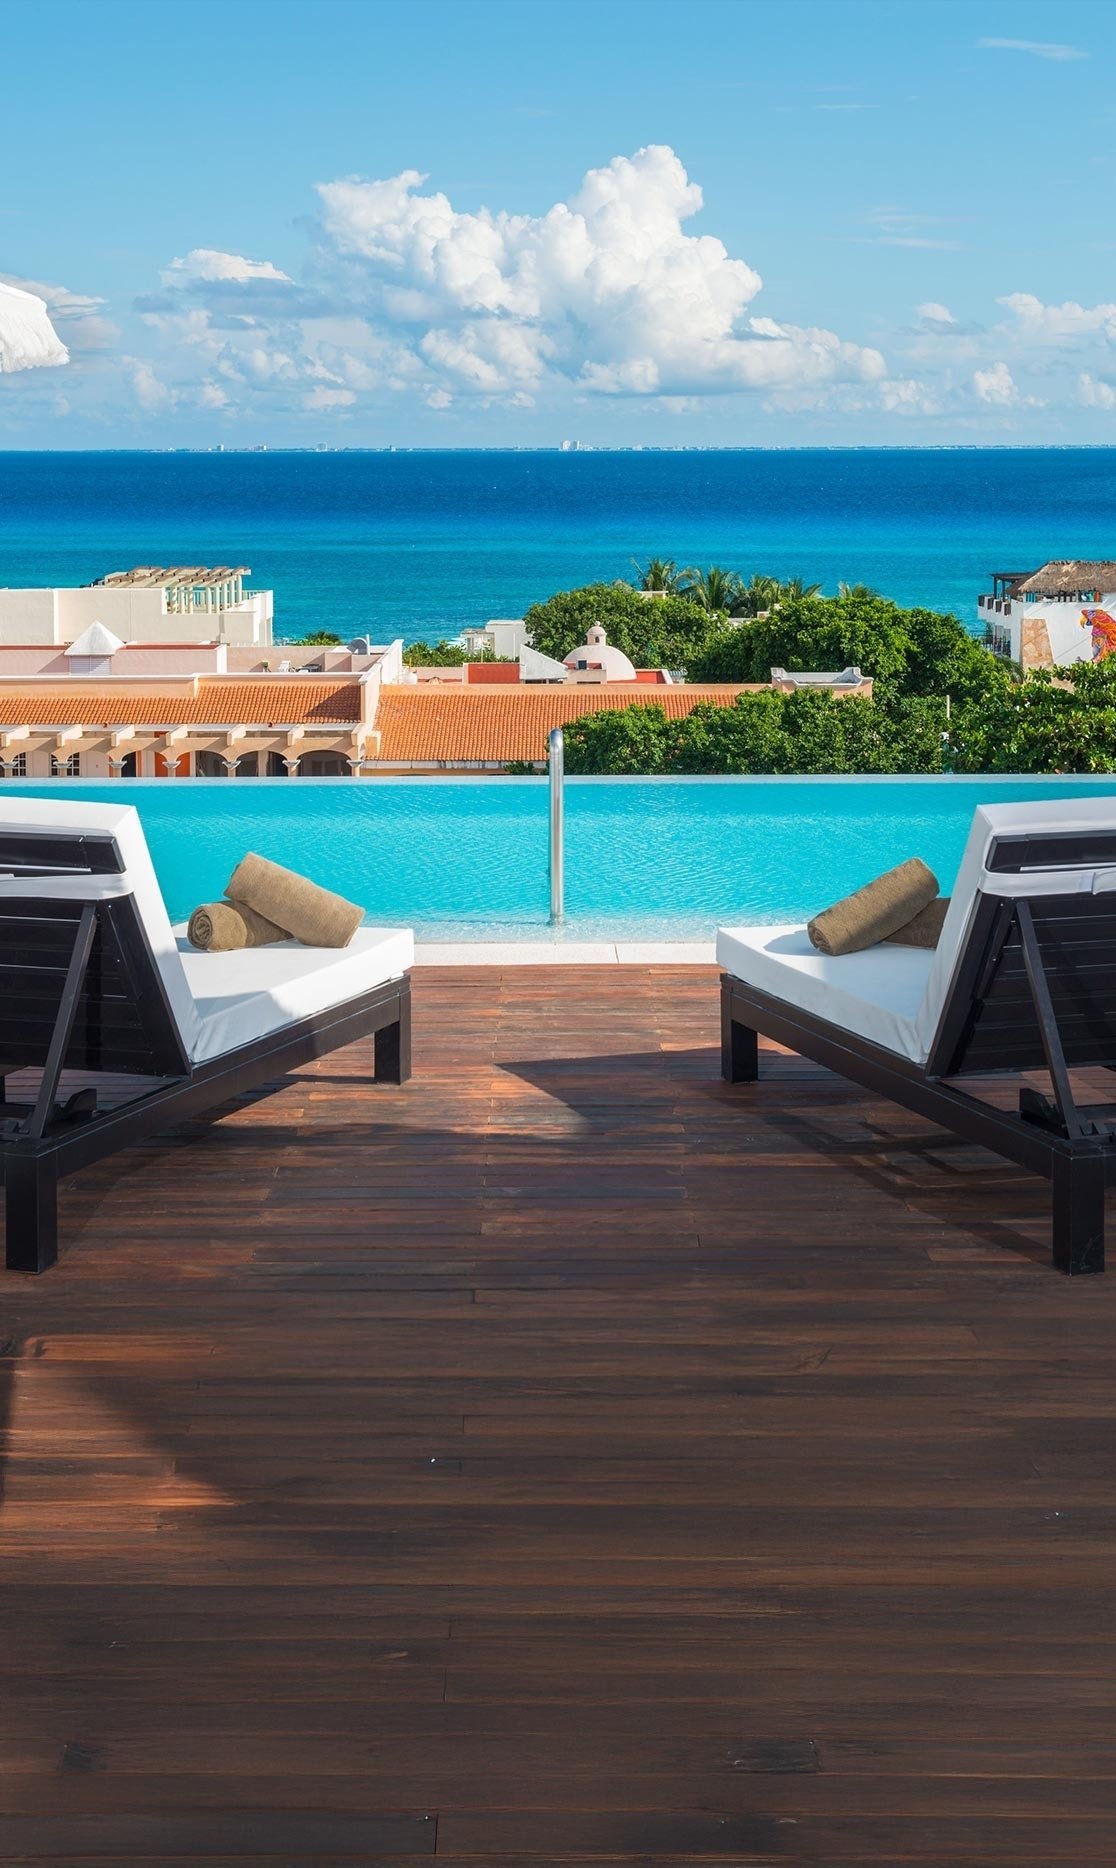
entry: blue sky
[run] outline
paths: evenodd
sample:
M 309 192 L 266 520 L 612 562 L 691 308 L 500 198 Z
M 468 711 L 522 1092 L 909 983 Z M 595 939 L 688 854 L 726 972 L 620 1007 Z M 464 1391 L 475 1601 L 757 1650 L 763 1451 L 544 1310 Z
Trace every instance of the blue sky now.
M 5 98 L 0 120 L 0 278 L 44 299 L 68 364 L 0 372 L 0 445 L 62 447 L 180 445 L 551 445 L 567 436 L 602 445 L 1103 442 L 1116 438 L 1116 122 L 1108 97 L 1116 43 L 1116 8 L 1089 0 L 1054 5 L 985 0 L 639 0 L 420 0 L 405 8 L 372 0 L 58 1 L 5 15 Z

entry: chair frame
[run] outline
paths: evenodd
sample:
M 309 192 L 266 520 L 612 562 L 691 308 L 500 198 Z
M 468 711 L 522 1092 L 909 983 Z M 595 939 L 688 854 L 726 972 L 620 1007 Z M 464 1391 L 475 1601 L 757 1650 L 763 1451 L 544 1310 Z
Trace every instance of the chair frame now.
M 1105 1188 L 1116 1183 L 1116 1104 L 1078 1105 L 1069 1075 L 1074 1066 L 1116 1069 L 1116 894 L 1027 892 L 1027 872 L 1116 860 L 1116 835 L 1088 837 L 998 837 L 991 847 L 985 867 L 1014 877 L 1008 893 L 981 892 L 925 1067 L 724 972 L 721 984 L 722 1077 L 730 1084 L 759 1079 L 758 1035 L 762 1035 L 1051 1181 L 1053 1266 L 1070 1276 L 1103 1272 Z M 959 1087 L 957 1077 L 1017 1077 L 1036 1068 L 1047 1071 L 1051 1097 L 1020 1084 L 1017 1110 L 1000 1109 Z
M 0 900 L 0 985 L 6 989 L 0 1020 L 0 1162 L 5 1193 L 7 1269 L 39 1274 L 56 1261 L 58 1247 L 57 1188 L 61 1178 L 155 1132 L 283 1077 L 298 1066 L 373 1034 L 373 1081 L 402 1085 L 411 1073 L 411 994 L 408 973 L 206 1061 L 194 1065 L 186 1052 L 133 895 L 96 899 L 35 896 L 35 876 L 69 875 L 79 879 L 110 875 L 121 868 L 112 837 L 76 838 L 60 852 L 58 838 L 0 835 L 0 868 L 19 860 L 19 893 Z M 99 1111 L 88 1093 L 61 1106 L 57 1096 L 64 1067 L 94 1078 L 100 1073 L 143 1075 L 147 1085 L 127 1101 Z M 6 1079 L 17 1071 L 42 1067 L 34 1103 L 8 1102 Z

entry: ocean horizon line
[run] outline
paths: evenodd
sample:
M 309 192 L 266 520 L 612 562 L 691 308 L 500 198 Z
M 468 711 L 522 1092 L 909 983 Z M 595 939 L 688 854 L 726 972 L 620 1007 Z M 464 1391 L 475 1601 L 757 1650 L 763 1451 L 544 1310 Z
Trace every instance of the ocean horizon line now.
M 1031 443 L 974 443 L 848 444 L 803 443 L 785 444 L 643 444 L 611 445 L 588 443 L 566 448 L 559 444 L 536 445 L 440 446 L 417 444 L 353 445 L 349 446 L 282 444 L 209 445 L 146 447 L 0 447 L 0 458 L 35 456 L 166 456 L 337 455 L 544 455 L 548 456 L 615 455 L 861 454 L 1028 453 L 1112 452 L 1116 443 L 1093 442 Z

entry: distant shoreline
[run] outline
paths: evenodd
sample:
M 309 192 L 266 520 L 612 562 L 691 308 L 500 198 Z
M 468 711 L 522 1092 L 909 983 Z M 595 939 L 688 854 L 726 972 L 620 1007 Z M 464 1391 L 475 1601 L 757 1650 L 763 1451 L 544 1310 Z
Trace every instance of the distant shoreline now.
M 542 446 L 439 447 L 416 444 L 369 446 L 229 445 L 129 448 L 0 447 L 0 461 L 11 456 L 195 456 L 199 457 L 281 455 L 317 456 L 326 455 L 447 455 L 560 456 L 564 457 L 638 455 L 708 455 L 795 454 L 900 455 L 1020 453 L 1025 454 L 1103 453 L 1116 451 L 1116 443 L 955 443 L 892 445 L 862 444 L 721 445 L 681 444 L 672 446 L 637 444 L 618 447 L 588 443 L 566 449 L 557 444 Z

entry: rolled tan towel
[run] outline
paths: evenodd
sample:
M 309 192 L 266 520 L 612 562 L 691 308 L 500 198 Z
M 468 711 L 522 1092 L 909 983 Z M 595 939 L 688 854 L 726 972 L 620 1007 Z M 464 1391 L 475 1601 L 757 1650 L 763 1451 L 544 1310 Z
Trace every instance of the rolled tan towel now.
M 939 897 L 921 910 L 907 923 L 885 938 L 888 943 L 928 949 L 937 948 L 951 897 Z
M 340 948 L 347 945 L 364 918 L 364 909 L 255 853 L 249 853 L 236 867 L 225 891 L 238 909 L 244 904 L 289 931 L 291 936 L 309 946 Z
M 806 926 L 810 941 L 820 952 L 835 956 L 863 950 L 884 940 L 930 904 L 938 895 L 937 879 L 921 859 L 912 858 L 890 870 L 813 918 Z
M 200 906 L 191 915 L 188 926 L 188 938 L 193 946 L 208 952 L 221 952 L 265 945 L 290 939 L 288 932 L 245 905 L 219 901 Z

